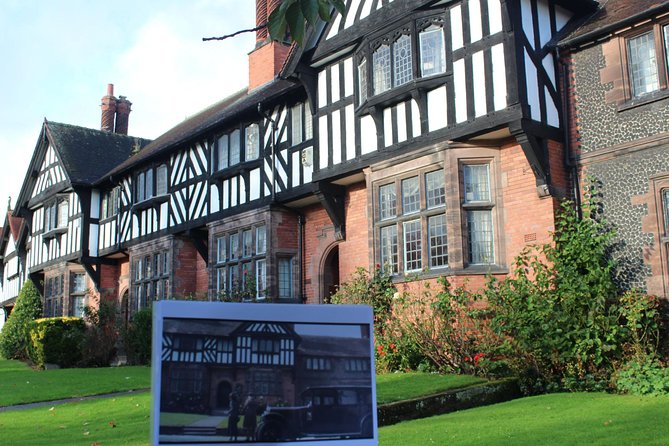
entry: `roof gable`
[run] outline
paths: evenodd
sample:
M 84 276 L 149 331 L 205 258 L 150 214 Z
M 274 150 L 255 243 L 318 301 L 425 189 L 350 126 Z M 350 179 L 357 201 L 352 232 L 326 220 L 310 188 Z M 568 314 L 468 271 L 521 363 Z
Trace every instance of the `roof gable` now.
M 138 151 L 143 147 L 149 144 L 149 140 L 130 136 L 90 129 L 72 125 L 53 122 L 45 122 L 46 132 L 48 140 L 56 150 L 64 168 L 72 184 L 92 184 L 108 171 L 127 160 L 134 151 Z

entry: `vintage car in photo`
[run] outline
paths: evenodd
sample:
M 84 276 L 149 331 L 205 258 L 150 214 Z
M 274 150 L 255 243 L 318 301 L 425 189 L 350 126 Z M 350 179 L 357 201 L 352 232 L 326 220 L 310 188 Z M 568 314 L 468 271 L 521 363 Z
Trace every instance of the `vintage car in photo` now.
M 357 386 L 323 386 L 310 388 L 301 393 L 302 405 L 286 407 L 268 406 L 263 414 L 256 432 L 258 441 L 275 441 L 317 438 L 371 438 L 373 434 L 372 402 L 371 387 Z

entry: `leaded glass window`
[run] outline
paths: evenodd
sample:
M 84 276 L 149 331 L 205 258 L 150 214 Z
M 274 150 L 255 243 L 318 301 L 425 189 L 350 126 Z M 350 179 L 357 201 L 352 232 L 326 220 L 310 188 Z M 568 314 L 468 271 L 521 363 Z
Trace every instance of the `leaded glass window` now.
M 373 71 L 374 79 L 373 84 L 374 90 L 374 94 L 379 94 L 391 89 L 391 59 L 390 46 L 386 45 L 381 45 L 373 54 Z
M 256 254 L 265 254 L 266 250 L 266 226 L 260 226 L 256 228 Z
M 292 258 L 278 258 L 278 292 L 279 298 L 293 298 L 292 262 Z
M 358 67 L 358 81 L 359 99 L 359 103 L 364 103 L 367 99 L 368 92 L 367 71 L 367 63 L 366 59 L 362 59 Z
M 446 69 L 443 28 L 433 25 L 419 34 L 420 44 L 420 54 L 421 76 L 425 77 L 437 74 L 444 73 Z
M 256 264 L 256 280 L 257 298 L 261 299 L 266 297 L 266 261 L 263 259 L 256 261 L 255 266 Z
M 236 129 L 230 134 L 229 145 L 229 152 L 230 150 L 229 159 L 229 164 L 230 166 L 238 164 L 240 161 L 240 130 Z
M 260 141 L 259 128 L 258 124 L 255 123 L 248 126 L 245 131 L 246 135 L 245 154 L 245 161 L 256 160 L 259 156 L 259 151 Z
M 467 228 L 468 240 L 469 264 L 489 264 L 494 263 L 494 241 L 492 211 L 488 210 L 471 210 L 467 212 Z
M 397 39 L 393 45 L 393 57 L 394 85 L 395 87 L 400 86 L 412 80 L 413 78 L 412 54 L 411 49 L 411 38 L 407 35 L 403 35 Z
M 658 71 L 655 48 L 654 33 L 651 31 L 628 40 L 628 49 L 629 69 L 632 94 L 635 98 L 659 89 L 659 84 Z
M 218 139 L 218 170 L 220 170 L 228 167 L 229 163 L 229 137 L 226 133 Z
M 298 104 L 291 108 L 291 125 L 292 145 L 300 144 L 303 140 L 303 123 L 302 104 Z

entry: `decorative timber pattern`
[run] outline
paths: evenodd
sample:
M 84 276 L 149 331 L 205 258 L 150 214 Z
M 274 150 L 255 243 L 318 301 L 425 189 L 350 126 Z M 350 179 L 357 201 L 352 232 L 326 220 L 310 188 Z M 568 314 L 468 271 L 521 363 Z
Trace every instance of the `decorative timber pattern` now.
M 573 16 L 573 13 L 548 0 L 520 0 L 520 21 L 522 25 L 522 33 L 519 33 L 519 44 L 522 49 L 526 84 L 526 93 L 531 119 L 555 127 L 560 127 L 559 114 L 559 107 L 560 101 L 557 83 L 557 69 L 554 55 L 552 51 L 552 45 L 556 36 L 566 25 Z
M 370 13 L 387 5 L 393 2 L 393 0 L 350 0 L 346 2 L 346 11 L 344 16 L 337 14 L 333 21 L 333 24 L 327 36 L 327 39 L 334 37 L 342 31 L 352 26 L 357 22 L 367 17 Z
M 54 148 L 49 144 L 44 159 L 39 171 L 32 193 L 31 198 L 33 198 L 45 192 L 51 187 L 66 182 L 67 178 L 64 170 Z
M 382 30 L 363 40 L 355 54 L 345 56 L 321 69 L 318 75 L 318 137 L 319 143 L 318 170 L 333 168 L 372 153 L 402 144 L 437 131 L 450 131 L 455 136 L 472 132 L 474 128 L 486 129 L 494 126 L 494 113 L 506 110 L 511 102 L 507 72 L 507 58 L 508 36 L 504 31 L 505 4 L 499 0 L 465 0 L 440 7 L 408 17 L 397 17 L 397 23 L 383 35 L 378 35 Z M 409 36 L 410 55 L 409 80 L 401 85 L 392 85 L 381 93 L 374 93 L 371 84 L 378 81 L 379 71 L 372 65 L 378 49 L 385 46 L 390 56 L 401 36 Z M 419 69 L 423 50 L 420 45 L 421 33 L 438 29 L 442 34 L 443 68 L 438 72 L 426 74 Z M 355 26 L 356 22 L 365 16 L 365 12 L 388 4 L 380 1 L 354 2 L 348 2 L 348 16 L 334 23 L 329 32 Z M 351 11 L 355 12 L 356 19 L 351 19 Z M 393 78 L 399 76 L 393 71 Z
M 83 215 L 79 198 L 75 192 L 60 194 L 55 198 L 35 210 L 32 215 L 32 232 L 28 238 L 27 245 L 27 267 L 30 271 L 41 265 L 58 260 L 63 257 L 71 256 L 80 253 L 82 249 L 82 223 Z

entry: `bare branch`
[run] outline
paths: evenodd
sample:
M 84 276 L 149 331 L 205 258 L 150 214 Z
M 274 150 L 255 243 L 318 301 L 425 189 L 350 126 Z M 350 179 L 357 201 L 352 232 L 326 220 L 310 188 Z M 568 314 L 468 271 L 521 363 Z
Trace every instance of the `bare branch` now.
M 243 33 L 251 32 L 255 32 L 264 28 L 267 28 L 268 24 L 266 22 L 254 28 L 242 30 L 236 32 L 231 34 L 218 37 L 208 37 L 202 38 L 203 41 L 222 40 L 236 36 Z

